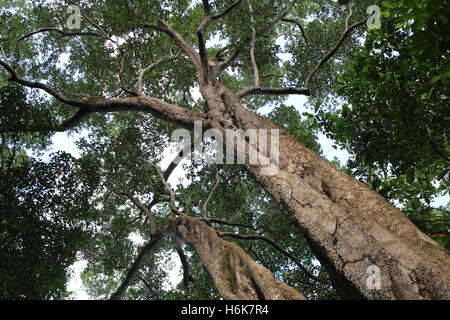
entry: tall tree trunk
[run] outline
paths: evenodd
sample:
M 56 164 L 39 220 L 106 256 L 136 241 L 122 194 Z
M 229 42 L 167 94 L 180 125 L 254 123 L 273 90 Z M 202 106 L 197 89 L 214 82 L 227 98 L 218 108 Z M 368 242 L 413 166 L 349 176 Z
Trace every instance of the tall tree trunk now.
M 450 299 L 450 256 L 448 251 L 423 233 L 399 210 L 377 193 L 364 184 L 340 171 L 270 121 L 244 108 L 237 96 L 218 81 L 214 79 L 201 87 L 201 91 L 210 108 L 208 115 L 208 126 L 219 129 L 225 134 L 225 129 L 278 129 L 280 148 L 279 171 L 272 175 L 265 166 L 245 164 L 248 170 L 258 182 L 284 209 L 287 216 L 305 236 L 311 248 L 328 272 L 335 287 L 342 298 L 359 299 Z M 378 275 L 370 273 L 379 269 L 380 282 L 370 283 Z
M 304 300 L 305 298 L 296 290 L 282 282 L 277 280 L 269 270 L 257 263 L 242 250 L 239 246 L 234 243 L 226 241 L 220 238 L 215 231 L 204 222 L 198 220 L 187 216 L 180 216 L 170 220 L 168 229 L 191 246 L 196 252 L 201 262 L 213 280 L 217 289 L 223 298 L 232 300 L 236 299 L 249 300 Z

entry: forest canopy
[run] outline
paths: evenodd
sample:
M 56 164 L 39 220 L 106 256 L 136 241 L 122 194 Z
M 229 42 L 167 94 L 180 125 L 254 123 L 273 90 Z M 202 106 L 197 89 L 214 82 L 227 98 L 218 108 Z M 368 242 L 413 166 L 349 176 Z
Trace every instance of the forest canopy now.
M 86 261 L 81 277 L 88 296 L 98 299 L 179 299 L 262 298 L 266 299 L 417 298 L 446 298 L 448 281 L 450 155 L 448 99 L 450 95 L 449 32 L 450 7 L 447 0 L 351 1 L 316 0 L 294 1 L 239 0 L 215 1 L 102 0 L 96 1 L 0 0 L 0 299 L 69 299 L 75 295 L 66 288 L 75 261 Z M 211 162 L 205 154 L 200 154 L 200 161 L 173 161 L 183 143 L 177 142 L 168 162 L 163 156 L 173 146 L 172 135 L 179 128 L 191 129 L 202 120 L 205 129 L 280 129 L 280 172 L 293 175 L 279 183 L 261 174 L 257 166 Z M 379 261 L 414 261 L 414 291 L 407 288 L 408 280 L 396 279 L 396 263 L 381 264 L 382 280 L 393 285 L 378 291 L 366 288 L 367 266 L 383 263 Z M 55 132 L 67 132 L 80 150 L 79 155 L 51 151 Z M 321 136 L 334 140 L 335 148 L 348 152 L 350 161 L 342 163 L 323 151 Z M 180 282 L 170 286 L 168 260 L 180 260 Z M 404 249 L 381 252 L 397 235 Z M 418 258 L 403 259 L 400 253 L 423 249 Z M 307 96 L 307 102 L 292 104 L 292 96 Z M 330 229 L 329 212 L 341 212 Z M 380 19 L 380 28 L 368 28 L 375 19 Z M 436 279 L 431 285 L 420 276 Z M 206 149 L 213 141 L 200 141 Z M 320 159 L 332 160 L 328 168 Z M 366 9 L 375 4 L 380 12 Z M 192 144 L 198 141 L 191 130 Z

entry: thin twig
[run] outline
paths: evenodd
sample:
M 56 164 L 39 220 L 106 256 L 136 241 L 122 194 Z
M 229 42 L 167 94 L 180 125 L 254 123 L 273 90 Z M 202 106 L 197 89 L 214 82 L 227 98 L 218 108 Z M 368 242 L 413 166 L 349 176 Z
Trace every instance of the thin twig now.
M 254 74 L 254 85 L 255 87 L 259 87 L 259 83 L 260 81 L 259 76 L 259 72 L 255 57 L 256 36 L 255 21 L 254 17 L 253 16 L 253 9 L 250 0 L 247 0 L 249 10 L 250 14 L 250 18 L 252 33 L 251 40 L 250 53 L 250 57 L 253 68 Z
M 175 197 L 174 193 L 168 184 L 166 180 L 159 167 L 151 162 L 141 157 L 138 157 L 138 159 L 155 168 L 164 186 L 169 193 L 170 197 L 170 205 L 172 212 L 174 212 L 177 216 L 182 214 L 177 208 L 175 204 Z
M 203 206 L 203 218 L 207 219 L 207 208 L 208 204 L 210 201 L 214 193 L 218 187 L 221 181 L 220 176 L 218 171 L 216 171 L 216 180 L 215 184 L 210 193 Z

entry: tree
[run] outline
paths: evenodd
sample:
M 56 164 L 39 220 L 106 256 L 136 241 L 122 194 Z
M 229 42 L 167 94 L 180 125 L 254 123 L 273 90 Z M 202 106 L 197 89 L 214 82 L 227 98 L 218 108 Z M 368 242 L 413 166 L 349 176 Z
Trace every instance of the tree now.
M 366 39 L 364 47 L 358 50 L 336 82 L 336 94 L 347 101 L 338 109 L 335 102 L 329 103 L 312 117 L 320 127 L 324 127 L 327 134 L 349 150 L 354 157 L 347 167 L 350 174 L 369 184 L 372 188 L 391 201 L 396 201 L 402 205 L 402 211 L 425 232 L 435 238 L 448 248 L 448 238 L 440 236 L 442 231 L 448 229 L 448 213 L 445 207 L 435 208 L 430 205 L 433 198 L 448 193 L 448 128 L 450 124 L 447 114 L 448 77 L 449 73 L 447 36 L 445 30 L 449 29 L 445 24 L 448 9 L 442 1 L 425 5 L 383 2 L 386 7 L 383 11 L 384 19 L 381 29 L 373 31 Z M 421 29 L 428 26 L 426 33 Z
M 159 243 L 171 235 L 176 235 L 172 242 L 183 262 L 187 296 L 190 280 L 189 269 L 180 240 L 190 245 L 221 296 L 227 298 L 303 299 L 301 293 L 279 280 L 290 281 L 289 277 L 277 274 L 254 261 L 249 255 L 259 255 L 250 247 L 246 252 L 234 243 L 221 238 L 255 239 L 267 242 L 301 268 L 301 262 L 291 253 L 260 233 L 244 234 L 221 230 L 213 225 L 244 226 L 229 219 L 232 213 L 214 218 L 209 206 L 220 184 L 220 174 L 198 207 L 177 195 L 166 182 L 175 164 L 163 173 L 153 163 L 164 140 L 160 133 L 170 133 L 176 127 L 194 129 L 196 122 L 202 122 L 202 130 L 217 129 L 225 138 L 227 131 L 268 129 L 270 142 L 279 133 L 279 161 L 275 172 L 272 164 L 248 162 L 249 152 L 245 154 L 244 170 L 236 173 L 250 175 L 280 207 L 328 273 L 331 283 L 342 298 L 429 299 L 448 298 L 450 260 L 448 251 L 423 233 L 398 209 L 369 187 L 344 173 L 299 142 L 301 130 L 292 132 L 293 136 L 270 120 L 254 112 L 260 105 L 282 101 L 287 94 L 327 97 L 329 87 L 345 64 L 345 57 L 358 42 L 358 34 L 368 19 L 366 9 L 371 3 L 364 1 L 349 7 L 330 1 L 236 1 L 191 3 L 187 1 L 172 3 L 153 1 L 108 1 L 80 2 L 78 9 L 83 24 L 76 30 L 66 28 L 68 1 L 9 2 L 1 13 L 5 25 L 2 34 L 2 78 L 23 86 L 33 93 L 37 88 L 49 95 L 47 111 L 55 121 L 42 121 L 40 126 L 16 129 L 1 125 L 5 134 L 38 130 L 44 134 L 55 131 L 90 129 L 90 140 L 98 142 L 94 147 L 87 138 L 80 145 L 91 150 L 80 161 L 98 169 L 102 178 L 96 193 L 97 203 L 107 215 L 97 220 L 106 222 L 95 240 L 108 241 L 120 259 L 114 260 L 99 256 L 95 245 L 84 253 L 92 259 L 107 262 L 110 271 L 121 268 L 129 271 L 111 298 L 120 298 L 135 278 L 151 289 L 157 278 L 148 283 L 150 273 L 164 274 L 150 260 Z M 117 233 L 135 227 L 141 216 L 145 216 L 148 241 L 141 249 L 131 266 L 119 262 L 129 260 L 131 241 Z M 120 205 L 125 198 L 143 213 L 135 221 Z M 375 290 L 367 281 L 374 266 L 379 268 L 382 286 Z M 189 94 L 193 88 L 198 88 L 204 101 L 193 101 Z M 292 55 L 291 62 L 283 62 L 277 54 L 283 50 Z M 152 210 L 161 200 L 170 204 L 166 210 Z M 284 50 L 275 40 L 286 32 Z M 221 40 L 211 48 L 207 42 L 214 37 Z M 326 282 L 320 275 L 308 274 L 318 282 Z M 246 230 L 265 226 L 254 221 Z M 255 219 L 263 216 L 257 211 L 247 217 Z M 314 139 L 301 140 L 314 147 Z M 144 202 L 147 195 L 153 195 L 149 205 Z M 247 150 L 255 151 L 250 142 L 246 142 Z M 275 115 L 274 121 L 288 122 Z M 99 151 L 104 157 L 95 158 Z

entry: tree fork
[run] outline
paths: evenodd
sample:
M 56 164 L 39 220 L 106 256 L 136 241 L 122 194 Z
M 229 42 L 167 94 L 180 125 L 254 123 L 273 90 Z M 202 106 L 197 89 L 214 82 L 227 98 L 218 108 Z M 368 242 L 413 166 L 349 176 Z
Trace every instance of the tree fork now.
M 224 240 L 218 236 L 215 230 L 210 227 L 204 222 L 188 216 L 183 215 L 176 218 L 171 218 L 169 222 L 169 228 L 174 234 L 187 243 L 194 249 L 204 267 L 213 280 L 216 287 L 224 299 L 234 300 L 238 299 L 249 300 L 306 300 L 297 290 L 274 278 L 272 272 L 256 262 L 249 256 L 237 244 L 230 242 Z

